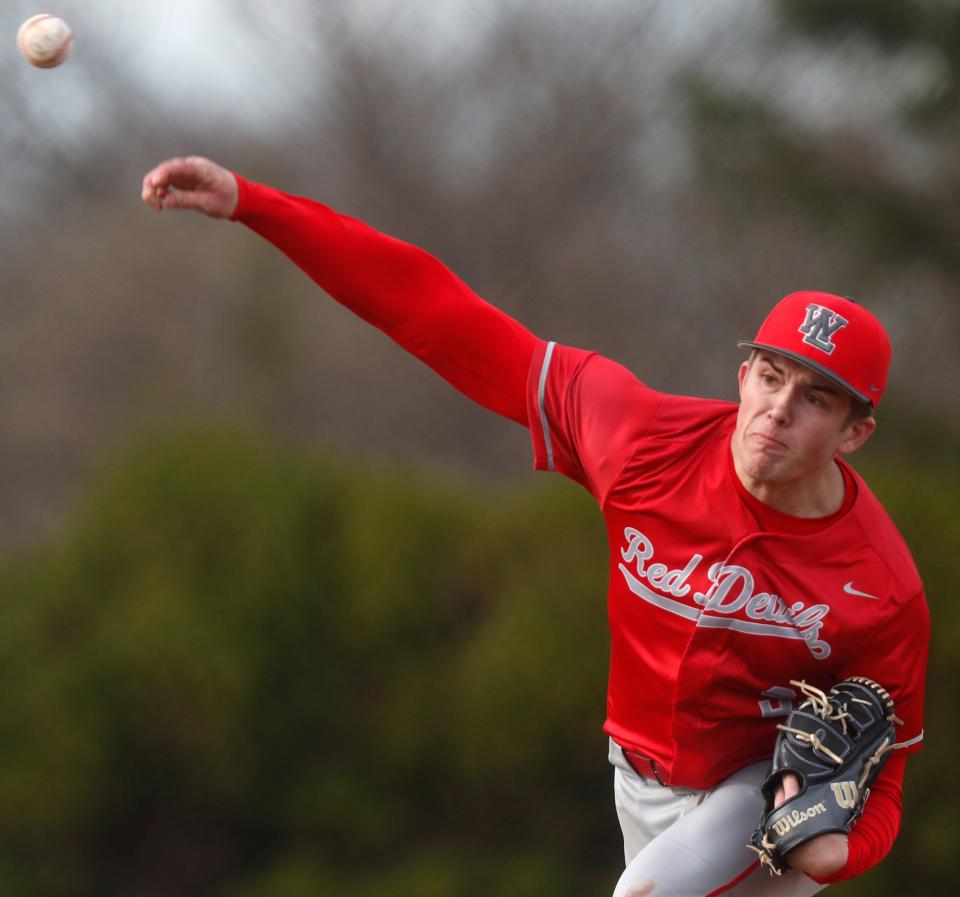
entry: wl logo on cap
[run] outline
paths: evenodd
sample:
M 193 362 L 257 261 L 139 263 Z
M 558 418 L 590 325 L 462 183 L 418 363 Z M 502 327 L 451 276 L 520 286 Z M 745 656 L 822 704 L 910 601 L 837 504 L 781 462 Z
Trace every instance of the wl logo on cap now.
M 819 349 L 829 355 L 835 350 L 836 346 L 832 340 L 833 334 L 844 327 L 849 323 L 846 319 L 827 307 L 811 303 L 807 305 L 805 319 L 798 329 L 804 335 L 803 342 Z

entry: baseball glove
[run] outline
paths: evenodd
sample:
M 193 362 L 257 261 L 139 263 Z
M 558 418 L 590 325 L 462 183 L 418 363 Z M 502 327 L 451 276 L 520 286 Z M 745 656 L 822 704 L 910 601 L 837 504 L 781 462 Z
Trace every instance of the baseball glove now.
M 851 676 L 826 692 L 802 681 L 791 681 L 807 698 L 780 725 L 770 771 L 762 787 L 766 805 L 759 824 L 748 846 L 759 854 L 760 864 L 778 876 L 789 868 L 784 857 L 790 850 L 814 837 L 830 832 L 848 832 L 863 810 L 872 783 L 895 747 L 894 726 L 902 722 L 894 714 L 893 702 L 886 690 L 871 679 Z M 800 791 L 774 809 L 774 795 L 784 772 L 793 772 L 799 780 Z

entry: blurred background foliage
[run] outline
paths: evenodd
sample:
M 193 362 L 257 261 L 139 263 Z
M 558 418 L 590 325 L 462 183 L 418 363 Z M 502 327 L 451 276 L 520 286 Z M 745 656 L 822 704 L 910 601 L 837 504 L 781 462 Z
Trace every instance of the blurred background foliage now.
M 925 749 L 908 764 L 904 830 L 887 863 L 836 892 L 851 895 L 952 894 L 958 825 L 953 803 L 960 632 L 955 559 L 960 553 L 957 248 L 960 243 L 960 4 L 950 0 L 724 0 L 413 2 L 197 0 L 177 19 L 176 4 L 76 1 L 56 4 L 78 33 L 74 58 L 53 73 L 28 69 L 10 45 L 0 56 L 0 150 L 0 471 L 3 624 L 0 633 L 0 892 L 24 896 L 246 897 L 609 894 L 622 861 L 603 738 L 605 546 L 602 523 L 589 498 L 568 484 L 530 479 L 528 437 L 519 426 L 487 416 L 330 301 L 275 252 L 238 226 L 150 213 L 138 204 L 142 173 L 167 156 L 199 152 L 276 187 L 313 196 L 431 250 L 484 295 L 544 336 L 610 354 L 661 389 L 734 398 L 737 338 L 752 334 L 774 298 L 801 287 L 853 294 L 879 313 L 893 336 L 895 363 L 877 434 L 857 462 L 907 537 L 927 584 L 934 622 Z M 0 10 L 2 32 L 12 35 L 33 4 L 13 1 Z
M 601 740 L 603 669 L 603 525 L 574 490 L 487 494 L 396 470 L 387 472 L 305 457 L 225 427 L 156 439 L 112 467 L 59 541 L 11 562 L 2 580 L 8 623 L 0 634 L 5 684 L 0 701 L 0 883 L 21 894 L 374 894 L 387 883 L 396 894 L 577 892 L 609 871 L 617 854 Z
M 601 735 L 606 653 L 603 612 L 605 534 L 590 498 L 563 484 L 525 490 L 481 488 L 399 468 L 373 468 L 293 450 L 230 426 L 189 429 L 149 440 L 111 464 L 58 540 L 9 560 L 0 583 L 6 624 L 0 632 L 4 686 L 0 699 L 0 889 L 29 897 L 76 897 L 101 893 L 299 897 L 307 895 L 606 894 L 615 882 L 621 849 Z M 943 793 L 956 736 L 957 640 L 960 618 L 950 602 L 936 601 L 927 748 L 909 764 L 905 829 L 885 865 L 841 889 L 848 894 L 947 894 L 955 845 L 954 813 Z M 868 465 L 882 496 L 914 545 L 932 596 L 956 594 L 960 578 L 940 562 L 952 547 L 958 471 L 944 462 L 917 470 L 893 454 Z

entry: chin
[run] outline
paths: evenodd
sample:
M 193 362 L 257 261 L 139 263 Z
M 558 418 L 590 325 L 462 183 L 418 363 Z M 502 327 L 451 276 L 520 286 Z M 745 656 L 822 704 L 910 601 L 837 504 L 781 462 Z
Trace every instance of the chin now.
M 776 461 L 768 458 L 760 458 L 752 457 L 744 462 L 744 471 L 755 483 L 768 484 L 773 484 L 785 479 L 783 466 Z

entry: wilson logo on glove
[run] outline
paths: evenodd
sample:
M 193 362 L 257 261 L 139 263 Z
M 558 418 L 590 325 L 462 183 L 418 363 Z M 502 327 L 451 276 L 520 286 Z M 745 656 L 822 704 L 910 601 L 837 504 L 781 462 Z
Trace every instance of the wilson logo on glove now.
M 858 791 L 857 784 L 852 781 L 845 781 L 843 782 L 831 783 L 831 787 L 836 802 L 839 807 L 847 809 L 852 809 L 856 806 L 858 799 Z
M 796 810 L 774 823 L 773 827 L 777 834 L 783 836 L 790 832 L 790 830 L 799 826 L 808 820 L 827 812 L 826 806 L 822 801 L 807 808 L 803 811 Z

